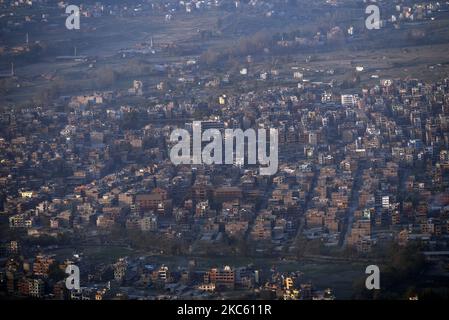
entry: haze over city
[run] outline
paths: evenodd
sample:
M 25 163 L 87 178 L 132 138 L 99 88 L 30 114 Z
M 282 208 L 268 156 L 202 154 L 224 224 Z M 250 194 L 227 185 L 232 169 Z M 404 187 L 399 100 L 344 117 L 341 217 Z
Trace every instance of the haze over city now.
M 449 22 L 449 2 L 425 0 L 209 0 L 102 0 L 96 1 L 0 0 L 0 300 L 415 300 L 449 299 Z M 273 311 L 270 304 L 237 308 L 233 312 L 269 315 Z M 187 303 L 177 313 L 210 316 L 214 309 L 193 309 Z

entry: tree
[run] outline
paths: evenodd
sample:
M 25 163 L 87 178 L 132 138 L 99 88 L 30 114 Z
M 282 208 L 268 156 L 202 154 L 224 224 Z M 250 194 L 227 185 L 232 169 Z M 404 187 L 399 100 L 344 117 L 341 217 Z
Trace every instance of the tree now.
M 66 275 L 64 271 L 65 270 L 62 270 L 57 262 L 53 262 L 49 267 L 49 279 L 53 280 L 55 282 L 61 281 L 61 280 L 65 279 Z
M 105 68 L 100 70 L 96 73 L 97 85 L 98 87 L 102 88 L 112 86 L 115 82 L 117 78 L 117 75 L 115 71 L 109 68 Z

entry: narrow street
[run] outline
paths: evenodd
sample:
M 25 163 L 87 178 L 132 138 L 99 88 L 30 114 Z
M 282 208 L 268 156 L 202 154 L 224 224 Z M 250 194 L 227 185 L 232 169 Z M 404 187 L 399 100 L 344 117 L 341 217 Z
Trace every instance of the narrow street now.
M 362 177 L 363 171 L 366 167 L 366 162 L 360 162 L 355 175 L 353 186 L 351 194 L 351 198 L 350 202 L 343 224 L 342 230 L 340 234 L 339 243 L 339 247 L 343 248 L 345 247 L 347 238 L 351 231 L 352 224 L 354 221 L 354 213 L 358 207 L 359 191 L 363 183 Z

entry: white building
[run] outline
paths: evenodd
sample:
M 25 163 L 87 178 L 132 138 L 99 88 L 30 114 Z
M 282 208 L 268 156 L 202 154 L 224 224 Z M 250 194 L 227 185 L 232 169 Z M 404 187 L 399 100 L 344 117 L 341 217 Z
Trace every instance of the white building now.
M 354 95 L 342 95 L 341 98 L 341 104 L 344 106 L 351 106 L 349 107 L 355 106 L 356 100 Z

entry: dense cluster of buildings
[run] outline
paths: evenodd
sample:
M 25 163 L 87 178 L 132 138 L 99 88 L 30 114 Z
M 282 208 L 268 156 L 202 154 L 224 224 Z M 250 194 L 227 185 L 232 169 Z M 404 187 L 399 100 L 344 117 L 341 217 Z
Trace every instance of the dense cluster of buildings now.
M 204 106 L 178 101 L 141 108 L 134 106 L 108 107 L 108 101 L 114 99 L 113 93 L 96 93 L 95 98 L 73 97 L 67 102 L 59 101 L 44 110 L 40 108 L 16 110 L 2 114 L 1 162 L 2 214 L 7 220 L 9 229 L 19 231 L 20 237 L 7 245 L 8 254 L 18 250 L 21 238 L 53 238 L 56 244 L 62 244 L 60 238 L 83 236 L 86 242 L 107 243 L 107 237 L 117 229 L 162 235 L 167 241 L 182 241 L 191 254 L 231 253 L 281 256 L 295 253 L 301 241 L 319 241 L 321 246 L 338 250 L 343 247 L 366 255 L 375 247 L 395 242 L 401 245 L 417 241 L 429 250 L 447 250 L 449 199 L 447 195 L 449 162 L 449 111 L 447 107 L 449 84 L 447 80 L 430 84 L 414 80 L 383 81 L 352 96 L 353 105 L 343 105 L 340 95 L 327 85 L 307 84 L 301 88 L 277 88 L 227 97 L 225 103 L 214 105 L 221 115 L 203 119 L 205 128 L 226 128 L 275 127 L 279 129 L 280 166 L 276 174 L 268 177 L 259 175 L 257 167 L 235 165 L 173 165 L 168 157 L 169 135 L 178 117 L 192 118 L 196 109 Z M 47 273 L 51 259 L 38 256 L 31 270 L 36 277 Z M 141 127 L 127 128 L 126 119 L 136 116 L 150 122 Z M 31 296 L 40 293 L 41 281 L 26 283 Z M 217 276 L 210 273 L 205 276 L 204 288 L 209 290 Z M 217 279 L 233 281 L 224 274 Z M 323 94 L 331 97 L 322 102 Z M 184 125 L 190 131 L 191 123 Z
M 122 90 L 99 90 L 78 95 L 60 96 L 46 106 L 32 105 L 26 108 L 11 108 L 0 113 L 0 289 L 2 294 L 25 297 L 64 299 L 112 299 L 217 298 L 237 295 L 253 298 L 311 299 L 333 299 L 332 290 L 318 291 L 298 273 L 279 272 L 257 266 L 233 267 L 233 257 L 279 259 L 348 253 L 363 258 L 393 243 L 403 246 L 417 242 L 428 252 L 447 252 L 449 233 L 449 78 L 427 82 L 416 79 L 380 79 L 360 87 L 342 88 L 336 81 L 324 82 L 308 80 L 318 73 L 332 79 L 335 70 L 311 70 L 305 61 L 290 69 L 256 65 L 249 55 L 239 68 L 216 74 L 200 68 L 196 59 L 152 66 L 160 82 L 148 84 L 138 78 Z M 202 121 L 202 130 L 277 128 L 279 135 L 279 169 L 273 176 L 259 175 L 259 167 L 236 162 L 225 165 L 185 164 L 176 166 L 170 160 L 170 135 L 177 127 L 192 132 L 193 120 Z M 194 263 L 169 265 L 161 262 L 164 256 L 226 258 L 231 266 L 205 267 Z M 101 248 L 110 246 L 125 247 L 134 253 L 109 261 L 96 261 L 84 252 L 93 246 Z M 82 289 L 66 290 L 64 271 L 69 264 L 79 265 L 82 275 Z M 401 19 L 418 19 L 433 7 L 401 9 Z M 201 9 L 201 1 L 183 2 L 186 10 Z M 105 11 L 94 5 L 92 15 Z M 331 29 L 328 38 L 341 31 Z

